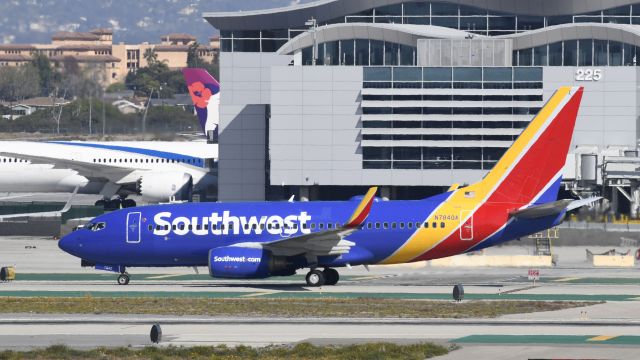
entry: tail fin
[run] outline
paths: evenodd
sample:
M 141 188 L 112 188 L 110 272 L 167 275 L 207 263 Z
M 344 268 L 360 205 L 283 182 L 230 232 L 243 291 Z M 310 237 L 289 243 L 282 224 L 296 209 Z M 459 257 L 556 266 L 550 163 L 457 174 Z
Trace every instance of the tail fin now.
M 557 200 L 558 192 L 563 169 L 572 139 L 573 132 L 583 92 L 583 87 L 560 87 L 495 166 L 480 183 L 480 188 L 486 192 L 492 202 L 526 203 L 543 203 Z
M 210 75 L 207 70 L 199 68 L 186 68 L 182 70 L 186 82 L 204 134 L 207 136 L 209 131 L 217 131 L 219 122 L 220 86 L 217 80 Z

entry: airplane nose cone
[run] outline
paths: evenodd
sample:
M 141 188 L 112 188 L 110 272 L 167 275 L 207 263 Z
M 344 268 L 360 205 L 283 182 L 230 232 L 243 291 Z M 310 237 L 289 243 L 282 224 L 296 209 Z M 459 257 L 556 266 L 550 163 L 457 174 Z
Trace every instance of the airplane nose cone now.
M 58 245 L 60 249 L 72 255 L 76 256 L 76 255 L 78 248 L 78 242 L 76 234 L 71 233 L 65 236 L 61 239 L 59 240 Z

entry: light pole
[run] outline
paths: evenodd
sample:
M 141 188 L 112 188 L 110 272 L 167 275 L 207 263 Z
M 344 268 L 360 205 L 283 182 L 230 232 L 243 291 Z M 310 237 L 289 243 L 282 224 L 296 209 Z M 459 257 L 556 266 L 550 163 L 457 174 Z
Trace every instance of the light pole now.
M 313 36 L 312 57 L 312 65 L 315 66 L 317 62 L 317 56 L 318 52 L 317 43 L 317 36 L 316 32 L 317 28 L 317 21 L 313 16 L 311 19 L 305 22 L 305 25 L 310 27 L 310 30 Z
M 148 101 L 146 106 L 145 109 L 142 120 L 142 133 L 145 134 L 146 132 L 146 118 L 149 106 L 150 105 L 154 89 L 152 88 L 150 92 Z

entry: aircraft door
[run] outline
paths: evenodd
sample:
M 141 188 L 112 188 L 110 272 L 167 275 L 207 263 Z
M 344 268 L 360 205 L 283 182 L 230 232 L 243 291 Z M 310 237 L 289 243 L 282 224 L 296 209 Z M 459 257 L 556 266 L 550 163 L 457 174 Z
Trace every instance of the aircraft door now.
M 126 243 L 140 243 L 141 239 L 141 212 L 132 212 L 127 214 L 127 220 L 126 227 L 127 225 L 126 234 Z
M 470 210 L 462 210 L 460 214 L 460 219 L 461 223 L 460 230 L 460 239 L 464 241 L 469 241 L 473 240 L 474 236 L 473 232 L 473 212 Z

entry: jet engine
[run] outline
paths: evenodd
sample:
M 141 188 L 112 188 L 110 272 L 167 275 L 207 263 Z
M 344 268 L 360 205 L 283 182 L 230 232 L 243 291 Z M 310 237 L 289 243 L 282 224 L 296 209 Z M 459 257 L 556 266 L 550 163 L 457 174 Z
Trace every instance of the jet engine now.
M 148 172 L 141 177 L 138 183 L 138 191 L 144 200 L 151 202 L 164 202 L 172 200 L 190 200 L 193 188 L 193 180 L 190 174 L 180 172 Z
M 271 251 L 260 248 L 249 248 L 229 246 L 211 249 L 209 253 L 209 272 L 212 277 L 221 278 L 252 279 L 266 278 L 272 276 L 286 276 L 295 274 L 296 266 L 285 257 L 272 255 Z

